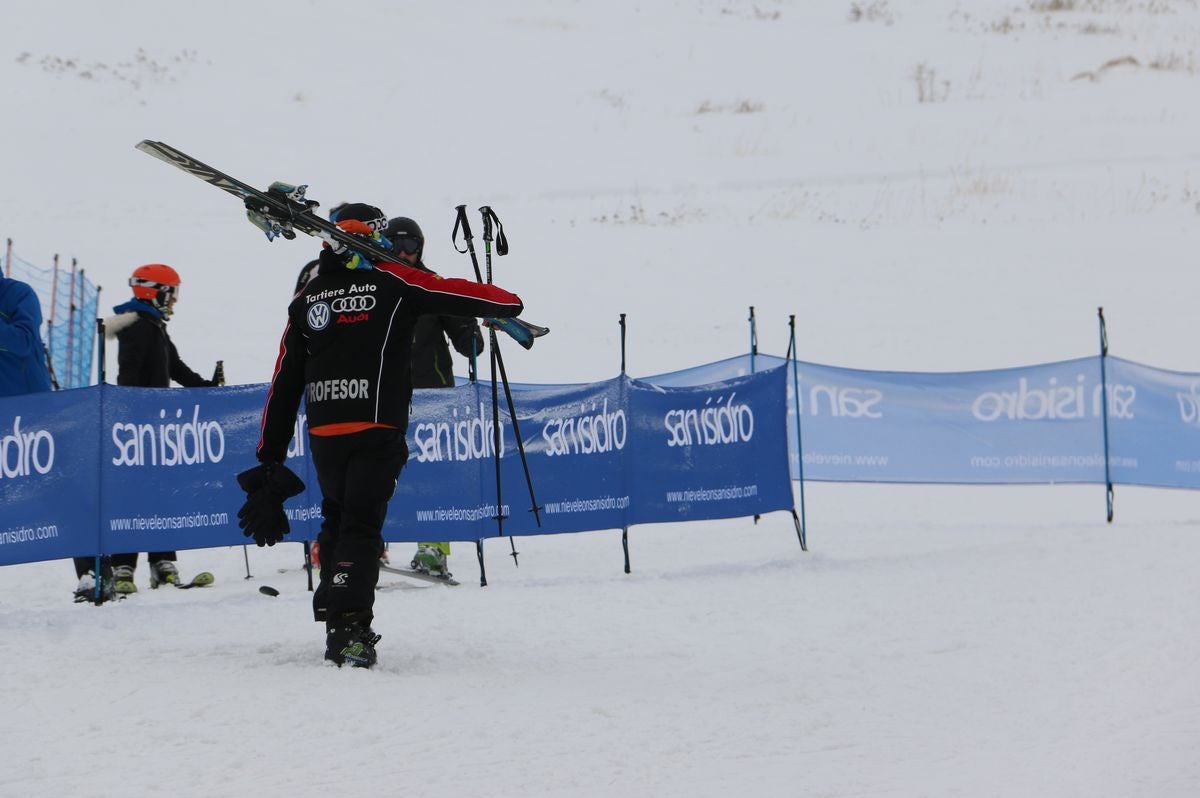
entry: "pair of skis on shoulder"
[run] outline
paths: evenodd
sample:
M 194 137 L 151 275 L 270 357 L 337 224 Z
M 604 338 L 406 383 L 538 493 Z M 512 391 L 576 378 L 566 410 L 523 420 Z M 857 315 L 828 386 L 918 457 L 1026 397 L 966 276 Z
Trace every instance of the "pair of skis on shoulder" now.
M 143 140 L 136 148 L 242 199 L 251 221 L 266 233 L 268 241 L 280 236 L 291 241 L 298 231 L 333 244 L 342 244 L 364 254 L 376 262 L 389 262 L 394 258 L 389 252 L 366 238 L 343 231 L 333 223 L 316 215 L 314 211 L 320 204 L 305 197 L 307 186 L 275 183 L 266 191 L 261 191 L 197 160 L 164 142 Z M 515 318 L 489 319 L 484 322 L 505 333 L 529 350 L 537 338 L 546 335 L 550 329 Z

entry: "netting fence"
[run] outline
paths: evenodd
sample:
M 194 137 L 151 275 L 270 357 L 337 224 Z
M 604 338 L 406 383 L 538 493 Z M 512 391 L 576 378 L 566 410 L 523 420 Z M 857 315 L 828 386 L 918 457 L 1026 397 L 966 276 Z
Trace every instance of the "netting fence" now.
M 100 290 L 89 280 L 74 258 L 67 264 L 54 254 L 50 267 L 39 266 L 14 254 L 13 239 L 7 239 L 2 256 L 3 275 L 28 283 L 33 288 L 40 301 L 43 319 L 42 338 L 46 348 L 55 386 L 61 389 L 82 387 L 93 384 L 93 370 L 95 330 Z

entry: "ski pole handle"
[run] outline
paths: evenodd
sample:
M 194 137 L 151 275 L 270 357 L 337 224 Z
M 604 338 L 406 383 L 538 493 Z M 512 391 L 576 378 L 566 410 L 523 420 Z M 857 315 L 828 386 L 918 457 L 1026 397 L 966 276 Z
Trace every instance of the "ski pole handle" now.
M 479 208 L 482 216 L 484 228 L 483 241 L 496 241 L 496 252 L 499 257 L 508 254 L 509 248 L 502 224 L 491 207 L 486 205 Z M 493 222 L 497 231 L 494 240 L 492 234 Z
M 494 241 L 493 232 L 493 227 L 492 222 L 494 215 L 490 207 L 485 205 L 479 208 L 482 217 L 483 231 L 482 239 L 487 242 Z
M 466 204 L 456 206 L 457 217 L 452 234 L 452 243 L 456 251 L 460 253 L 470 252 L 471 259 L 477 282 L 483 282 L 473 242 L 473 238 L 466 212 Z M 459 249 L 457 245 L 457 234 L 461 227 L 466 245 L 466 249 Z
M 463 230 L 463 236 L 469 248 L 473 238 L 466 212 L 466 204 L 456 206 L 457 217 L 454 228 L 452 232 L 452 242 L 457 252 L 464 253 L 468 250 L 460 250 L 457 246 L 457 238 L 459 229 Z

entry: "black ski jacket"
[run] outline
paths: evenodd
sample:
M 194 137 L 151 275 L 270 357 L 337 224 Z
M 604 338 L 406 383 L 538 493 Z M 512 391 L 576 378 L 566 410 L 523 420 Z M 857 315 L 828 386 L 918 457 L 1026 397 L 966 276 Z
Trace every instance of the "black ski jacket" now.
M 412 386 L 417 389 L 449 387 L 454 385 L 453 362 L 446 340 L 447 336 L 455 350 L 468 359 L 483 352 L 485 341 L 474 318 L 440 315 L 423 315 L 417 321 L 414 328 L 412 348 Z M 305 265 L 299 273 L 294 293 L 299 293 L 318 271 L 320 260 L 312 260 Z M 429 271 L 428 267 L 422 262 L 418 262 L 413 268 Z
M 393 263 L 381 263 L 370 269 L 348 270 L 330 250 L 322 251 L 318 272 L 292 300 L 262 419 L 257 455 L 262 462 L 283 462 L 291 438 L 301 398 L 306 400 L 308 429 L 345 424 L 377 424 L 406 430 L 413 388 L 411 362 L 414 328 L 419 315 L 434 314 L 467 317 L 515 317 L 524 309 L 520 297 L 496 286 L 451 278 Z
M 444 315 L 425 315 L 418 319 L 414 328 L 412 348 L 412 382 L 414 388 L 439 388 L 453 386 L 454 382 L 452 357 L 446 342 L 447 336 L 456 351 L 468 359 L 481 353 L 485 347 L 483 337 L 474 318 Z M 425 271 L 430 271 L 423 262 L 419 262 L 413 267 Z
M 415 324 L 412 347 L 412 383 L 414 388 L 438 388 L 454 386 L 453 363 L 447 341 L 448 336 L 455 350 L 464 357 L 469 358 L 483 352 L 483 337 L 474 319 L 464 317 L 441 315 L 426 315 L 419 318 Z
M 106 332 L 118 340 L 118 385 L 141 387 L 169 387 L 172 380 L 185 387 L 211 387 L 213 383 L 191 370 L 181 359 L 167 332 L 165 322 L 147 313 L 129 311 L 106 320 Z

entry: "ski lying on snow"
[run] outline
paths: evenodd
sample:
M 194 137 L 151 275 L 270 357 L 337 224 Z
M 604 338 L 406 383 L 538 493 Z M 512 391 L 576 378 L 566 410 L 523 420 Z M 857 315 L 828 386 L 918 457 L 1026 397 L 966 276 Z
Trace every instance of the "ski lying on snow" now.
M 189 589 L 199 587 L 205 587 L 211 585 L 215 580 L 214 574 L 206 571 L 196 574 L 190 582 L 186 583 L 177 583 L 175 586 L 180 589 Z
M 457 586 L 461 584 L 451 576 L 444 578 L 409 569 L 403 569 L 381 564 L 379 570 L 421 581 L 435 583 L 450 586 Z M 289 573 L 298 571 L 303 572 L 308 569 L 304 566 L 296 568 L 278 568 L 277 572 L 281 574 Z M 320 570 L 314 567 L 314 571 Z
M 456 586 L 461 584 L 451 576 L 443 577 L 436 576 L 409 569 L 403 569 L 385 565 L 381 565 L 379 570 L 418 580 L 452 586 Z

